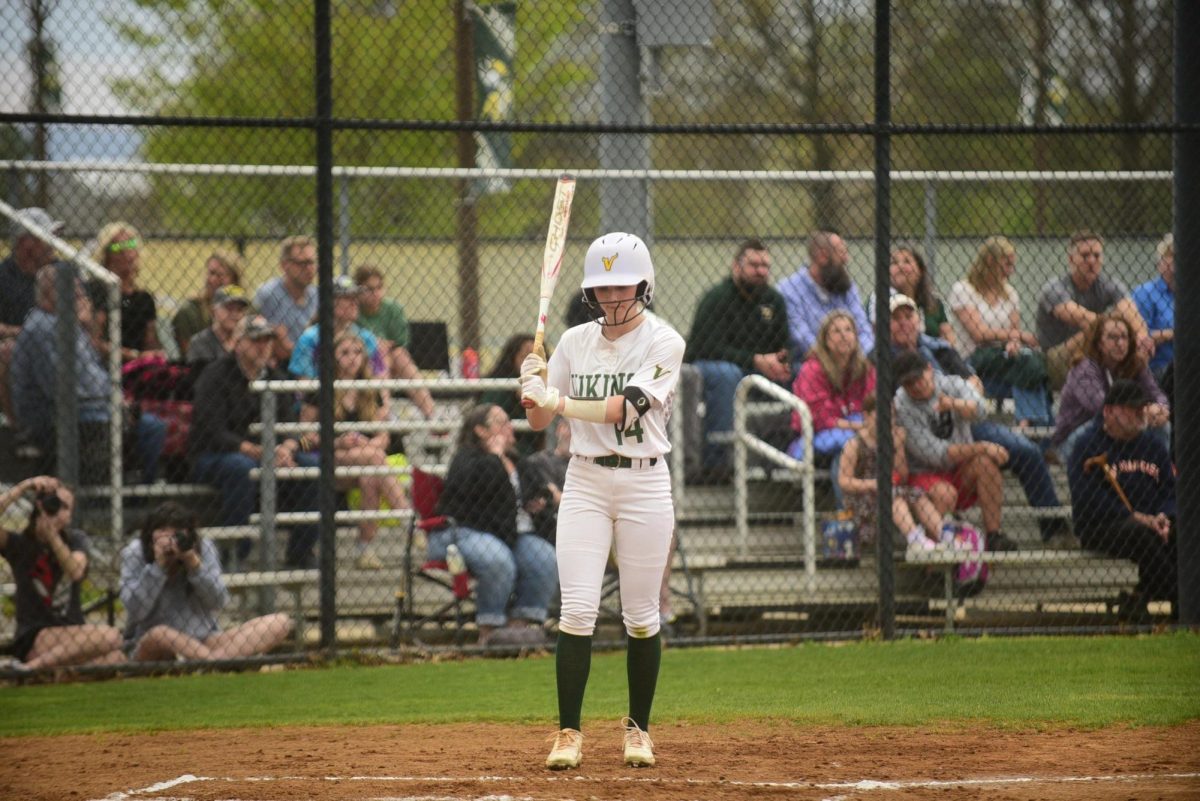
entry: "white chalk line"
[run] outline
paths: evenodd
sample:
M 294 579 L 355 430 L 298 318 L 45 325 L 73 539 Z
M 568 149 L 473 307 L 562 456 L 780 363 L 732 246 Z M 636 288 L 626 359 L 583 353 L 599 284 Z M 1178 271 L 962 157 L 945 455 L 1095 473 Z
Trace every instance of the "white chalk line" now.
M 1084 776 L 1016 776 L 967 779 L 862 780 L 841 782 L 790 781 L 752 781 L 725 779 L 681 779 L 630 776 L 598 777 L 581 775 L 527 776 L 383 776 L 362 775 L 340 776 L 305 776 L 301 775 L 226 777 L 195 776 L 188 774 L 140 788 L 117 792 L 96 801 L 123 801 L 195 782 L 260 783 L 287 781 L 316 782 L 453 783 L 545 782 L 550 783 L 627 783 L 696 786 L 722 786 L 756 788 L 846 790 L 857 792 L 930 788 L 946 788 L 1030 784 L 1109 783 L 1186 779 L 1200 779 L 1200 772 L 1154 773 Z M 375 797 L 370 801 L 466 801 L 466 796 L 422 795 Z M 476 797 L 472 801 L 531 801 L 527 796 L 488 795 Z M 157 796 L 154 801 L 189 801 L 189 799 Z

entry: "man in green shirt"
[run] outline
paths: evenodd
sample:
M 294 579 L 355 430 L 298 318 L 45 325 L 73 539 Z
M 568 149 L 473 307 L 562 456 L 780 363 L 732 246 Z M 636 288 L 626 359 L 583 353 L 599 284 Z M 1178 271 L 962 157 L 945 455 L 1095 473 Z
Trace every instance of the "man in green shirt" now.
M 354 276 L 355 283 L 360 287 L 358 324 L 375 335 L 385 356 L 391 379 L 420 379 L 419 371 L 407 348 L 409 341 L 409 324 L 402 305 L 384 297 L 383 271 L 372 265 L 364 265 L 356 270 Z M 431 393 L 426 389 L 416 389 L 407 393 L 426 419 L 431 419 L 435 412 L 434 404 Z
M 765 244 L 755 238 L 741 243 L 734 260 L 730 276 L 707 292 L 699 303 L 685 354 L 685 361 L 694 364 L 703 376 L 705 406 L 703 463 L 705 483 L 722 483 L 731 476 L 728 445 L 709 442 L 710 433 L 731 431 L 733 420 L 733 399 L 738 382 L 747 374 L 757 373 L 786 386 L 791 377 L 788 347 L 788 324 L 785 299 L 770 284 L 770 255 Z

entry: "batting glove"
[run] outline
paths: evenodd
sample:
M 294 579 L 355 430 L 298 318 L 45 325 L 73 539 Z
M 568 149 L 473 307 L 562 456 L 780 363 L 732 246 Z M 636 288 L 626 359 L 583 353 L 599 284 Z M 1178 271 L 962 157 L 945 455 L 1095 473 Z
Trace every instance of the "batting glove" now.
M 561 394 L 556 388 L 548 387 L 539 375 L 525 375 L 521 377 L 522 391 L 522 398 L 530 400 L 534 405 L 547 411 L 556 412 Z
M 523 361 L 520 370 L 521 377 L 539 375 L 547 369 L 547 362 L 543 357 L 531 352 Z

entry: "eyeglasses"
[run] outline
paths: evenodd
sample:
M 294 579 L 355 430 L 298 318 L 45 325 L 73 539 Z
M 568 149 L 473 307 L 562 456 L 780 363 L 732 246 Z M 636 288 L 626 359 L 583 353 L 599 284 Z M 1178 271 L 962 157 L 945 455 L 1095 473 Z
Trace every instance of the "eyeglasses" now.
M 141 242 L 135 237 L 122 241 L 114 242 L 110 243 L 107 247 L 108 252 L 113 253 L 118 253 L 127 250 L 136 250 L 139 246 Z
M 317 262 L 315 259 L 301 259 L 293 258 L 289 257 L 288 261 L 294 264 L 301 266 L 308 267 L 315 266 Z
M 1128 341 L 1129 337 L 1127 333 L 1123 332 L 1112 332 L 1104 334 L 1104 339 L 1111 341 Z

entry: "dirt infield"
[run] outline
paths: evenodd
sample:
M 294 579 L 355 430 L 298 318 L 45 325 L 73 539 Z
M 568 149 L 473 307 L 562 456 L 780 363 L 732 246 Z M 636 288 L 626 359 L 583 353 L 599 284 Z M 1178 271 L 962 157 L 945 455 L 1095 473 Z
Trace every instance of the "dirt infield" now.
M 1172 728 L 1024 731 L 949 726 L 937 729 L 803 727 L 771 722 L 732 727 L 682 724 L 654 728 L 659 765 L 652 769 L 630 770 L 620 764 L 620 732 L 615 723 L 585 725 L 584 764 L 579 771 L 551 773 L 541 768 L 547 729 L 504 725 L 283 728 L 5 739 L 0 742 L 0 798 L 130 801 L 137 799 L 320 799 L 537 799 L 819 799 L 854 801 L 929 799 L 1101 799 L 1195 799 L 1200 797 L 1200 722 Z

